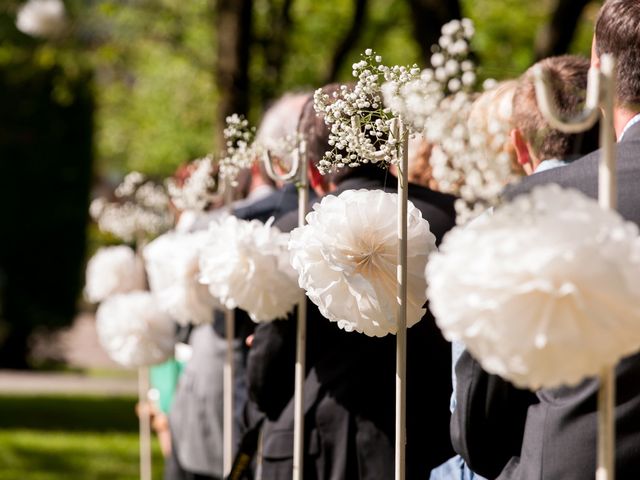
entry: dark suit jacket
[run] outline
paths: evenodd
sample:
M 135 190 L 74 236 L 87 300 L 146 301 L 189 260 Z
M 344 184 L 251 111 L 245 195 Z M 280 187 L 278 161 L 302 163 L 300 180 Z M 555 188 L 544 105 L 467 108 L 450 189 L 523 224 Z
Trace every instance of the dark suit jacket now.
M 261 200 L 246 206 L 234 210 L 233 215 L 239 218 L 249 220 L 256 219 L 265 222 L 272 216 L 277 220 L 287 213 L 297 209 L 298 201 L 297 188 L 292 184 L 286 184 L 283 188 L 272 193 Z M 309 196 L 314 197 L 311 191 Z
M 305 386 L 305 480 L 321 479 L 342 480 L 388 480 L 393 478 L 394 464 L 395 376 L 395 336 L 371 338 L 361 334 L 340 330 L 337 325 L 322 317 L 316 306 L 308 302 L 307 335 L 307 376 Z M 426 479 L 431 469 L 452 455 L 448 434 L 450 382 L 450 346 L 442 337 L 431 316 L 427 314 L 424 319 L 408 331 L 407 402 L 407 479 Z M 276 479 L 290 479 L 293 438 L 293 369 L 295 345 L 295 316 L 288 320 L 257 326 L 248 366 L 250 393 L 268 417 L 264 430 L 263 461 L 263 478 Z M 438 240 L 454 225 L 453 197 L 413 186 L 410 191 L 412 201 L 423 212 Z M 352 178 L 342 182 L 337 193 L 350 189 L 379 189 L 384 187 L 383 178 Z M 298 225 L 292 215 L 284 217 L 278 224 L 285 231 Z M 389 177 L 387 191 L 395 191 L 395 180 Z
M 452 420 L 452 440 L 455 448 L 465 459 L 474 471 L 490 478 L 529 480 L 582 480 L 595 478 L 597 425 L 597 381 L 593 379 L 584 381 L 577 387 L 539 390 L 536 396 L 517 390 L 507 382 L 484 372 L 470 354 L 464 353 L 457 365 L 457 407 Z M 640 479 L 640 353 L 621 360 L 617 368 L 616 431 L 616 475 L 619 480 Z M 640 225 L 640 125 L 634 125 L 618 145 L 618 192 L 619 212 L 628 220 Z M 507 197 L 513 197 L 541 184 L 554 183 L 577 189 L 592 197 L 597 197 L 597 181 L 599 152 L 595 152 L 567 166 L 530 176 L 507 192 Z

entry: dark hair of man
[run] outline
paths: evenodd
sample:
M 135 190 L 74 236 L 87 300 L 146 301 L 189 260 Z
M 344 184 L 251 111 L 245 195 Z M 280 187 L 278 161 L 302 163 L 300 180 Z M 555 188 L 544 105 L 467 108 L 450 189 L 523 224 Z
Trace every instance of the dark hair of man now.
M 603 6 L 596 21 L 595 34 L 596 53 L 600 56 L 607 53 L 615 56 L 617 63 L 617 99 L 620 105 L 635 111 L 640 111 L 640 0 L 607 0 Z
M 514 127 L 519 129 L 530 146 L 534 155 L 540 160 L 557 159 L 568 159 L 586 154 L 597 149 L 597 129 L 592 129 L 584 134 L 568 134 L 552 128 L 543 117 L 538 107 L 532 67 L 518 79 L 518 84 L 514 93 L 512 123 Z M 571 55 L 546 58 L 538 63 L 546 72 L 559 113 L 565 118 L 576 115 L 584 106 L 589 66 L 589 61 L 582 57 Z
M 326 152 L 332 149 L 328 142 L 330 132 L 329 127 L 325 124 L 323 116 L 315 112 L 313 105 L 313 98 L 310 98 L 304 106 L 301 113 L 298 128 L 298 132 L 303 135 L 306 140 L 306 144 L 308 160 L 312 162 L 316 167 L 322 159 Z M 348 178 L 356 176 L 360 177 L 375 178 L 386 175 L 386 170 L 378 165 L 369 164 L 365 164 L 358 167 L 352 168 L 347 166 L 338 169 L 334 169 L 325 175 L 327 181 L 337 184 Z M 340 91 L 340 84 L 335 83 L 322 87 L 322 92 L 331 96 Z

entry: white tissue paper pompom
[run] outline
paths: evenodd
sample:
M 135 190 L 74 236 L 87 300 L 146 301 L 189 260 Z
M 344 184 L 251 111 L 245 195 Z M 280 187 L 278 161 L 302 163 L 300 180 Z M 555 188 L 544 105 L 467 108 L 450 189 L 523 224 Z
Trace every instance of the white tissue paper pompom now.
M 265 322 L 286 317 L 300 298 L 301 293 L 296 283 L 295 273 L 288 262 L 287 242 L 290 235 L 281 232 L 269 223 L 264 224 L 257 220 L 248 221 L 230 216 L 210 223 L 207 243 L 201 253 L 200 260 L 201 282 L 207 285 L 212 295 L 217 298 L 228 308 L 240 308 L 246 311 L 254 322 Z
M 162 235 L 147 245 L 143 252 L 151 291 L 155 294 L 160 308 L 167 313 L 177 322 L 183 325 L 191 323 L 196 325 L 212 322 L 213 318 L 213 308 L 219 304 L 210 294 L 206 286 L 199 283 L 199 254 L 207 239 L 207 231 L 197 231 L 189 233 L 170 232 Z
M 585 377 L 598 374 L 603 367 L 613 365 L 622 357 L 640 349 L 640 245 L 636 226 L 623 220 L 616 212 L 601 209 L 596 202 L 573 190 L 564 190 L 556 185 L 540 187 L 464 227 L 457 227 L 446 236 L 438 253 L 431 256 L 427 270 L 429 304 L 446 339 L 462 341 L 488 372 L 500 375 L 519 386 L 533 389 L 575 384 Z
M 125 294 L 118 294 L 109 298 L 101 304 L 96 313 L 96 324 L 98 336 L 101 344 L 112 359 L 123 366 L 132 368 L 153 365 L 163 362 L 173 355 L 175 340 L 175 326 L 171 318 L 158 308 L 157 299 L 149 292 L 133 292 Z
M 100 248 L 88 262 L 86 272 L 85 295 L 89 302 L 96 303 L 102 301 L 114 294 L 146 289 L 145 274 L 143 262 L 138 258 L 133 250 L 127 246 L 122 245 Z
M 55 37 L 63 33 L 67 25 L 67 21 L 64 4 L 61 0 L 29 0 L 19 9 L 16 20 L 16 27 L 24 33 L 34 37 L 39 37 L 48 38 Z
M 396 278 L 398 242 L 397 235 L 397 195 L 379 190 L 348 190 L 337 196 L 325 196 L 307 217 L 308 225 L 293 230 L 289 244 L 292 264 L 299 274 L 299 284 L 324 316 L 346 331 L 355 331 L 377 337 L 397 333 L 397 282 Z M 428 223 L 410 201 L 408 207 L 408 267 L 407 326 L 411 327 L 425 315 L 426 287 L 424 271 L 429 253 L 436 249 L 434 235 L 430 232 Z

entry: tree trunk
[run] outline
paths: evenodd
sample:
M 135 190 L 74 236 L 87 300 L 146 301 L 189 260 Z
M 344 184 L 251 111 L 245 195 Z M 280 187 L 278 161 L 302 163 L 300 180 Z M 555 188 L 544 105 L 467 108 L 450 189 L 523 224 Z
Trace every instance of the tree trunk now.
M 219 93 L 216 128 L 219 149 L 224 147 L 222 135 L 226 117 L 234 113 L 247 115 L 250 104 L 249 99 L 250 85 L 249 70 L 250 50 L 252 35 L 252 20 L 253 0 L 215 0 L 215 20 L 217 36 L 217 60 L 215 76 L 217 89 Z
M 274 98 L 279 92 L 285 60 L 290 49 L 288 39 L 292 26 L 291 9 L 293 4 L 293 0 L 282 0 L 280 3 L 275 0 L 270 0 L 268 4 L 268 12 L 269 28 L 259 41 L 262 45 L 264 54 L 265 64 L 265 79 L 261 85 L 256 85 L 259 90 L 260 105 L 264 108 L 267 106 L 268 102 Z
M 350 50 L 357 41 L 362 32 L 365 20 L 368 0 L 354 0 L 354 12 L 352 22 L 350 27 L 335 49 L 331 62 L 329 70 L 326 75 L 324 83 L 330 83 L 335 81 L 340 71 Z
M 555 5 L 550 21 L 539 29 L 536 37 L 535 48 L 535 55 L 536 61 L 551 56 L 563 54 L 567 52 L 574 35 L 583 10 L 591 0 L 556 0 Z
M 411 17 L 413 25 L 414 36 L 421 50 L 423 60 L 427 66 L 431 55 L 431 46 L 437 42 L 440 36 L 440 32 L 442 25 L 453 19 L 460 19 L 462 14 L 459 0 L 408 0 L 411 10 Z

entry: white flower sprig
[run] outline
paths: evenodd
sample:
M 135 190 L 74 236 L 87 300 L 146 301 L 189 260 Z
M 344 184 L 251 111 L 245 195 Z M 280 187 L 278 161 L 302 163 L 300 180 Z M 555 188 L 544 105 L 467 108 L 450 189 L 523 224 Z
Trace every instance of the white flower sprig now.
M 427 140 L 435 145 L 430 158 L 433 175 L 442 190 L 456 194 L 461 198 L 456 202 L 457 218 L 458 223 L 463 223 L 475 217 L 488 207 L 495 206 L 505 185 L 514 179 L 511 163 L 511 157 L 505 147 L 509 142 L 509 134 L 512 99 L 512 91 L 499 87 L 495 90 L 486 92 L 480 98 L 465 92 L 460 92 L 446 99 L 426 123 L 425 136 Z M 486 108 L 477 102 L 486 102 L 491 104 L 491 108 Z
M 154 183 L 139 172 L 130 172 L 115 190 L 116 202 L 110 202 L 103 198 L 97 198 L 90 204 L 90 215 L 98 224 L 99 228 L 103 231 L 111 233 L 125 242 L 132 242 L 143 237 L 153 237 L 173 227 L 174 218 L 169 209 L 169 197 L 162 186 Z
M 180 186 L 174 178 L 169 178 L 166 182 L 167 190 L 174 205 L 181 210 L 203 211 L 216 195 L 216 182 L 214 176 L 214 167 L 212 154 L 205 157 L 193 161 L 191 166 L 193 169 L 188 178 Z
M 456 204 L 459 222 L 463 222 L 477 215 L 488 206 L 496 204 L 502 188 L 511 178 L 510 156 L 504 149 L 508 136 L 510 111 L 505 113 L 500 104 L 500 112 L 495 112 L 493 119 L 482 122 L 473 121 L 473 105 L 478 96 L 475 92 L 480 89 L 475 63 L 469 58 L 469 45 L 475 33 L 473 22 L 467 18 L 460 20 L 453 20 L 442 27 L 442 34 L 437 45 L 432 46 L 431 67 L 424 70 L 412 81 L 405 83 L 390 81 L 383 86 L 384 100 L 394 115 L 401 117 L 414 132 L 423 132 L 425 139 L 434 146 L 430 159 L 433 175 L 441 190 L 462 197 Z M 485 81 L 484 88 L 495 88 L 496 82 Z M 505 96 L 506 109 L 510 109 L 509 97 Z M 489 110 L 483 114 L 489 116 Z
M 324 174 L 333 168 L 356 167 L 362 164 L 382 162 L 386 164 L 396 163 L 396 149 L 398 142 L 403 140 L 391 137 L 389 122 L 394 116 L 391 110 L 383 105 L 382 85 L 385 81 L 403 85 L 416 79 L 420 71 L 417 65 L 388 67 L 382 64 L 382 58 L 371 49 L 367 49 L 362 56 L 362 61 L 353 64 L 353 76 L 358 79 L 352 90 L 344 84 L 331 96 L 318 89 L 314 94 L 314 108 L 316 112 L 323 115 L 325 123 L 330 127 L 329 144 L 332 148 L 318 164 L 319 171 Z
M 383 86 L 384 101 L 395 115 L 404 119 L 414 132 L 422 132 L 427 122 L 434 113 L 438 111 L 441 103 L 447 96 L 461 92 L 471 92 L 475 89 L 477 80 L 476 68 L 472 60 L 468 58 L 470 49 L 469 44 L 475 32 L 472 20 L 466 18 L 461 20 L 453 20 L 442 26 L 442 34 L 437 45 L 432 46 L 433 53 L 430 60 L 432 68 L 423 69 L 413 80 L 407 82 L 387 81 Z
M 224 138 L 226 142 L 226 155 L 219 161 L 219 173 L 221 179 L 230 181 L 232 185 L 235 185 L 237 176 L 240 171 L 244 169 L 250 168 L 257 154 L 257 145 L 253 143 L 256 131 L 255 127 L 250 127 L 248 120 L 242 115 L 234 114 L 226 118 L 226 126 L 223 132 Z

